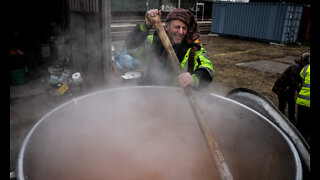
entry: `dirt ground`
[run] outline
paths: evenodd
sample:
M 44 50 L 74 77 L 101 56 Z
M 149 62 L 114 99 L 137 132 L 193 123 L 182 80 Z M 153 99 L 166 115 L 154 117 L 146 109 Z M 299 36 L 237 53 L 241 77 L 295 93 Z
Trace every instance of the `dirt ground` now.
M 206 35 L 201 35 L 201 40 L 207 52 L 207 55 L 213 63 L 215 71 L 215 76 L 213 81 L 213 85 L 218 84 L 225 86 L 231 89 L 236 88 L 248 88 L 257 91 L 265 96 L 277 106 L 278 106 L 278 100 L 276 95 L 271 91 L 274 83 L 280 74 L 276 74 L 264 72 L 245 67 L 236 66 L 237 63 L 261 60 L 267 60 L 274 61 L 275 58 L 282 58 L 288 56 L 298 56 L 305 51 L 310 52 L 310 48 L 309 43 L 285 45 L 279 45 L 271 44 L 268 42 L 261 42 L 231 37 L 214 36 Z

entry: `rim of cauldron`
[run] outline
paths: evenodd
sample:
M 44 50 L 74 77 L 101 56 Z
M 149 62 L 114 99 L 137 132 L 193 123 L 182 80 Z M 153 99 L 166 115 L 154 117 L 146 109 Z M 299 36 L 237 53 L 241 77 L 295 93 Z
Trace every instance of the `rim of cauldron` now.
M 23 167 L 24 155 L 26 148 L 31 137 L 36 128 L 38 127 L 40 123 L 53 113 L 64 106 L 73 103 L 77 104 L 77 101 L 86 97 L 98 94 L 115 91 L 121 90 L 134 89 L 148 89 L 152 88 L 165 89 L 170 89 L 181 90 L 182 92 L 182 89 L 178 87 L 162 86 L 132 86 L 128 87 L 121 87 L 102 90 L 100 90 L 86 94 L 82 96 L 74 98 L 64 103 L 63 103 L 52 110 L 50 111 L 45 115 L 30 129 L 25 138 L 22 144 L 21 148 L 19 152 L 17 166 L 17 172 L 16 172 L 18 180 L 25 180 Z M 295 146 L 293 144 L 290 138 L 278 127 L 273 123 L 259 113 L 252 109 L 238 102 L 220 95 L 212 93 L 205 93 L 205 94 L 217 97 L 218 98 L 234 103 L 244 108 L 265 120 L 265 121 L 271 125 L 281 134 L 288 144 L 290 148 L 293 152 L 294 158 L 296 163 L 295 163 L 297 171 L 295 180 L 301 180 L 302 178 L 302 166 L 300 158 Z

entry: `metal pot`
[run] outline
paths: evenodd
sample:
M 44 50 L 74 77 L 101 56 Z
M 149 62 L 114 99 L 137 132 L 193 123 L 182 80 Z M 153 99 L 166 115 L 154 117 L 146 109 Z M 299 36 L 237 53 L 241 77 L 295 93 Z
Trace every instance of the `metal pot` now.
M 19 156 L 17 171 L 18 179 L 113 179 L 204 179 L 219 179 L 219 174 L 210 155 L 202 134 L 181 88 L 142 86 L 112 89 L 96 92 L 72 100 L 56 108 L 43 117 L 30 131 L 23 143 Z M 274 179 L 297 179 L 302 179 L 302 170 L 301 163 L 298 153 L 290 139 L 273 123 L 257 112 L 237 102 L 215 94 L 195 93 L 197 99 L 227 163 L 234 179 Z

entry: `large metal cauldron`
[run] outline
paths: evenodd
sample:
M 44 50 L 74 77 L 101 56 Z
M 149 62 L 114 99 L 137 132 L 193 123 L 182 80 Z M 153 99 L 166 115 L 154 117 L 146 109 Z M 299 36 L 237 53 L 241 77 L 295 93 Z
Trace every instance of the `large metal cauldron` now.
M 59 179 L 113 179 L 140 179 L 175 179 L 194 180 L 219 179 L 219 175 L 216 169 L 198 125 L 182 90 L 178 88 L 160 87 L 131 87 L 107 90 L 83 96 L 72 100 L 58 107 L 46 115 L 31 129 L 24 142 L 19 155 L 18 166 L 18 179 L 44 180 Z M 233 176 L 235 180 L 242 179 L 248 180 L 265 179 L 280 180 L 291 179 L 302 179 L 302 171 L 300 158 L 294 146 L 288 137 L 276 126 L 258 113 L 235 101 L 213 94 L 195 94 L 211 129 Z

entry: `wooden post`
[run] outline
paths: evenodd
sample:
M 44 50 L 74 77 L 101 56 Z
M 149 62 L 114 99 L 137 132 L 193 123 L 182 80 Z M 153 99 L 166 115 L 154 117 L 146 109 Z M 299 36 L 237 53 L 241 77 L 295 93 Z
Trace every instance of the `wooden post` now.
M 103 78 L 105 84 L 108 83 L 108 79 L 110 79 L 112 74 L 112 53 L 111 48 L 112 44 L 111 29 L 111 15 L 110 0 L 101 0 L 101 14 L 102 40 L 102 50 Z

